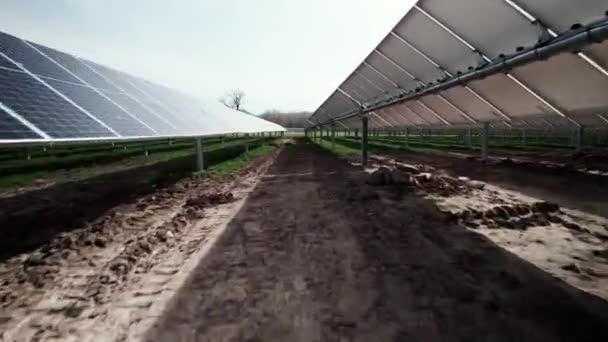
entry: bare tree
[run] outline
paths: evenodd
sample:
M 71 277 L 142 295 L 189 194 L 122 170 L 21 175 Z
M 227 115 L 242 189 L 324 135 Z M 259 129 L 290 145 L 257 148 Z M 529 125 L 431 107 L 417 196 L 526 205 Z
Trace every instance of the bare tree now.
M 232 89 L 226 93 L 223 97 L 219 98 L 219 102 L 230 108 L 237 110 L 241 110 L 242 105 L 244 102 L 245 92 L 239 89 Z

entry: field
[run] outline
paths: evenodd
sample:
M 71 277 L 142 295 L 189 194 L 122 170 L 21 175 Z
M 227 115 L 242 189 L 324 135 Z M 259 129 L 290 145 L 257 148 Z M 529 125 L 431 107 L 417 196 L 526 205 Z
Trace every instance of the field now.
M 360 139 L 353 134 L 341 133 L 333 139 L 238 137 L 215 138 L 205 141 L 206 172 L 193 174 L 194 150 L 191 141 L 158 141 L 150 143 L 69 145 L 34 149 L 14 148 L 0 152 L 0 208 L 0 341 L 61 340 L 86 341 L 257 341 L 471 341 L 599 341 L 608 340 L 608 232 L 608 141 L 601 131 L 586 135 L 585 150 L 576 152 L 569 135 L 530 132 L 525 141 L 515 132 L 492 135 L 489 160 L 481 160 L 477 135 L 469 142 L 464 135 L 452 132 L 400 135 L 384 133 L 370 136 L 370 163 L 363 168 L 360 161 Z

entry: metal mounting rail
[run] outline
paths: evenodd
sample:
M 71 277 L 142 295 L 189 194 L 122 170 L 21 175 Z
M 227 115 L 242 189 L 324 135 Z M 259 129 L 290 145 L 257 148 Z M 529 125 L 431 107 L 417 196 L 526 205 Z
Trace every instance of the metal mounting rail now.
M 473 71 L 454 76 L 441 83 L 424 88 L 414 93 L 407 94 L 403 94 L 398 97 L 375 103 L 369 106 L 356 110 L 350 112 L 318 124 L 315 126 L 321 126 L 336 120 L 342 120 L 356 116 L 361 114 L 379 110 L 393 105 L 420 98 L 426 95 L 436 93 L 460 85 L 465 85 L 470 82 L 493 75 L 507 72 L 513 68 L 534 62 L 544 60 L 564 52 L 575 51 L 585 46 L 595 43 L 600 43 L 608 39 L 608 19 L 603 19 L 596 22 L 566 33 L 540 45 L 525 50 L 503 58 L 494 60 L 481 67 Z

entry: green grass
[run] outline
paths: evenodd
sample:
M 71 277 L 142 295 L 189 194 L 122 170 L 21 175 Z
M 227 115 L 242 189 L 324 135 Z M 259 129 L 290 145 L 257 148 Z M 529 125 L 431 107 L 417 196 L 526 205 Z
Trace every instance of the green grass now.
M 358 156 L 360 153 L 360 149 L 356 149 L 356 148 L 350 145 L 342 144 L 340 139 L 336 138 L 335 147 L 332 150 L 332 145 L 331 140 L 323 139 L 319 140 L 317 139 L 315 140 L 311 139 L 310 141 L 317 144 L 321 147 L 341 157 L 346 159 Z
M 189 147 L 175 150 L 163 150 L 151 153 L 148 157 L 144 157 L 142 153 L 137 153 L 137 156 L 111 155 L 106 159 L 99 160 L 95 159 L 96 153 L 93 157 L 87 155 L 75 157 L 68 162 L 47 161 L 47 163 L 34 163 L 28 164 L 29 161 L 23 161 L 24 165 L 10 169 L 6 166 L 0 174 L 0 189 L 7 190 L 32 185 L 38 181 L 42 183 L 59 182 L 90 177 L 100 174 L 125 169 L 131 165 L 134 167 L 192 157 L 192 164 L 188 164 L 191 170 L 194 163 L 194 149 L 191 143 Z M 219 142 L 204 145 L 206 164 L 212 166 L 243 154 L 245 150 L 245 144 L 249 144 L 252 150 L 264 143 L 270 142 L 268 138 L 228 140 L 223 144 Z
M 275 147 L 269 144 L 263 144 L 254 148 L 250 148 L 249 152 L 246 152 L 236 157 L 211 166 L 203 173 L 198 173 L 199 177 L 201 175 L 212 177 L 218 177 L 230 175 L 236 173 L 248 165 L 251 160 L 256 158 L 265 156 L 271 153 Z

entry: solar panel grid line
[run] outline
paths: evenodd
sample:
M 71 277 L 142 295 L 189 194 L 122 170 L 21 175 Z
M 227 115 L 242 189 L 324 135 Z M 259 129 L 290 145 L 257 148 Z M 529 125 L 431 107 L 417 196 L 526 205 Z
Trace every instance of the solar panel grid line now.
M 388 91 L 371 80 L 362 73 L 363 72 L 356 71 L 356 74 L 360 77 L 365 81 L 383 93 L 387 95 Z
M 448 100 L 439 94 L 438 95 L 441 99 L 446 102 L 451 106 L 459 110 L 457 112 L 471 122 L 478 123 L 468 115 L 459 109 Z M 434 115 L 446 124 L 451 125 L 446 119 L 420 101 L 417 101 L 422 105 Z M 402 71 L 413 79 L 420 83 L 424 87 L 426 87 L 426 83 L 418 79 L 406 69 L 402 67 L 397 65 Z M 388 56 L 384 56 L 390 61 L 392 61 Z M 415 49 L 416 52 L 420 50 Z M 405 43 L 408 44 L 410 43 Z
M 386 126 L 387 125 L 383 123 L 378 120 L 374 114 L 374 112 L 369 112 L 368 118 L 370 127 L 373 128 L 385 128 Z
M 120 91 L 124 95 L 128 97 L 133 101 L 134 101 L 142 107 L 149 113 L 156 117 L 171 128 L 175 129 L 176 127 L 172 124 L 168 122 L 157 114 L 149 110 L 143 105 L 142 105 L 140 101 L 125 91 L 120 87 L 112 80 L 107 76 L 102 73 L 102 72 L 97 70 L 84 60 L 80 59 L 83 64 L 105 80 Z
M 553 38 L 557 37 L 558 35 L 554 29 L 550 27 L 545 23 L 541 21 L 527 9 L 515 1 L 511 0 L 503 0 L 524 17 L 532 22 L 538 22 L 543 29 Z M 608 71 L 592 58 L 587 55 L 583 52 L 577 52 L 577 56 L 583 60 L 594 68 L 599 72 L 608 78 Z M 608 121 L 602 114 L 598 114 L 598 116 L 606 121 Z
M 120 78 L 125 84 L 129 86 L 131 90 L 137 92 L 137 94 L 133 93 L 131 94 L 142 100 L 147 106 L 151 106 L 150 109 L 155 112 L 159 115 L 163 117 L 169 117 L 177 121 L 175 125 L 181 124 L 182 129 L 188 129 L 189 127 L 188 122 L 183 120 L 179 114 L 184 114 L 169 109 L 159 101 L 155 98 L 150 96 L 139 87 L 134 84 L 129 78 L 130 76 L 122 72 L 116 72 L 116 77 Z M 139 97 L 140 94 L 143 97 Z
M 445 124 L 449 126 L 453 125 L 447 120 L 432 109 L 425 104 L 422 100 L 422 98 L 414 101 L 417 103 L 436 117 Z
M 23 41 L 32 48 L 62 69 L 81 82 L 86 86 L 103 98 L 110 102 L 119 109 L 138 122 L 154 133 L 158 133 L 154 129 L 125 109 L 103 93 L 98 89 L 94 87 L 85 80 L 61 64 L 33 45 L 27 41 Z M 123 136 L 121 134 L 117 133 L 119 136 Z
M 468 114 L 442 95 L 438 93 L 437 92 L 436 96 L 445 103 L 452 108 L 460 115 L 471 122 L 477 125 L 478 121 L 474 119 Z
M 344 128 L 347 129 L 349 129 L 349 127 L 345 125 L 345 124 L 340 121 L 338 121 L 336 122 Z
M 161 102 L 166 106 L 168 110 L 182 113 L 185 115 L 191 120 L 201 125 L 204 125 L 203 118 L 194 111 L 188 110 L 183 110 L 178 106 L 172 102 L 170 98 L 159 93 L 162 89 L 157 86 L 150 83 L 142 79 L 138 79 L 138 84 L 142 90 L 146 90 L 150 94 L 153 92 L 157 93 L 160 102 Z M 142 89 L 145 87 L 147 89 Z
M 598 117 L 608 125 L 608 118 L 604 117 L 606 116 L 602 114 L 598 114 Z
M 343 88 L 338 87 L 337 90 L 338 92 L 346 97 L 356 105 L 360 108 L 364 108 L 363 104 L 357 100 L 347 92 L 342 89 Z
M 388 82 L 392 84 L 392 86 L 402 91 L 403 92 L 404 91 L 399 84 L 398 84 L 389 77 L 382 72 L 377 69 L 370 64 L 364 61 L 363 64 L 364 65 L 373 71 Z
M 444 67 L 437 63 L 434 59 L 423 52 L 400 35 L 393 31 L 391 34 L 393 35 L 420 55 L 433 65 L 450 77 L 453 77 L 454 75 Z M 486 99 L 473 90 L 469 87 L 465 85 L 465 89 L 466 89 L 474 94 L 478 98 L 484 102 L 489 105 L 502 116 L 508 120 L 512 119 L 503 112 L 497 108 Z M 449 105 L 455 108 L 462 115 L 471 121 L 477 123 L 477 121 L 470 117 L 470 115 L 466 113 L 459 108 L 453 103 L 449 101 L 439 94 L 439 95 L 443 100 L 447 101 Z
M 408 107 L 407 103 L 401 103 L 403 104 L 398 104 L 402 106 L 414 116 L 421 120 L 422 121 L 428 126 L 431 126 L 432 124 L 415 111 L 409 106 Z
M 157 93 L 156 97 L 152 95 L 152 85 L 146 84 L 147 81 L 138 79 L 132 76 L 130 80 L 126 77 L 130 75 L 123 75 L 126 81 L 133 87 L 139 91 L 145 96 L 158 105 L 164 110 L 169 113 L 177 113 L 188 116 L 191 120 L 198 124 L 201 124 L 201 118 L 198 116 L 194 117 L 188 113 L 189 111 L 181 109 L 177 107 L 172 104 L 168 100 L 167 96 L 161 96 Z M 135 83 L 135 79 L 140 82 L 137 84 Z M 149 89 L 144 89 L 145 86 Z
M 0 52 L 0 55 L 12 63 L 16 66 L 23 72 L 54 93 L 84 114 L 91 119 L 104 128 L 110 133 L 116 136 L 120 136 L 117 132 L 83 108 L 75 103 L 69 98 L 59 91 L 50 85 L 40 77 L 34 74 L 23 66 L 22 64 L 18 63 L 12 59 L 2 52 Z
M 368 102 L 366 101 L 372 96 L 370 96 L 368 92 L 367 92 L 355 83 L 350 83 L 342 86 L 342 90 L 349 94 L 364 106 L 367 107 Z
M 371 115 L 377 119 L 378 121 L 382 126 L 387 128 L 390 129 L 395 127 L 394 125 L 379 115 L 378 114 L 378 113 L 374 111 L 375 112 L 371 112 Z
M 374 111 L 374 115 L 378 116 L 380 120 L 387 124 L 392 128 L 399 125 L 399 120 L 394 118 L 390 116 L 385 115 L 385 112 L 381 109 L 382 110 Z
M 400 127 L 404 125 L 411 125 L 412 121 L 408 118 L 388 108 L 382 108 L 384 109 L 378 111 L 379 115 L 383 117 L 388 120 L 390 119 L 390 121 L 395 123 L 394 126 L 396 127 Z
M 23 39 L 1 32 L 0 33 L 0 50 L 13 60 L 18 62 L 26 67 L 31 73 L 41 76 L 45 76 L 68 81 L 77 82 L 79 81 L 73 78 L 41 55 L 33 50 Z M 7 65 L 7 63 L 0 59 L 0 65 Z M 9 68 L 14 66 L 9 62 Z
M 359 101 L 360 102 L 365 104 L 366 103 L 377 96 L 377 92 L 368 86 L 359 81 L 358 76 L 355 72 L 354 74 L 353 72 L 346 83 L 342 85 L 342 89 L 348 90 L 352 91 L 356 93 Z
M 580 127 L 580 124 L 574 120 L 568 117 L 563 111 L 558 108 L 537 91 L 533 90 L 523 82 L 516 77 L 511 74 L 507 72 L 505 75 L 523 89 L 527 92 L 552 110 L 557 114 L 563 117 L 567 118 Z M 478 51 L 486 62 L 492 62 L 489 56 L 478 48 L 474 46 L 456 32 L 440 21 L 432 15 L 415 4 L 413 8 L 419 11 L 441 26 L 443 28 L 449 33 L 453 35 L 460 40 L 470 47 L 473 51 Z
M 330 112 L 339 113 L 350 111 L 350 109 L 355 105 L 349 99 L 339 92 L 335 92 L 328 100 L 322 112 L 329 117 L 331 117 Z
M 0 98 L 0 109 L 26 127 L 39 136 L 44 139 L 50 139 L 51 137 L 35 125 L 24 118 L 19 114 L 13 110 L 9 107 L 2 103 Z
M 417 123 L 413 126 L 419 127 L 417 126 L 421 126 L 418 122 L 418 121 L 422 122 L 422 126 L 426 126 L 430 126 L 430 123 L 419 116 L 407 107 L 408 106 L 402 105 L 398 105 L 394 106 L 387 107 L 389 108 L 394 108 L 394 112 L 401 113 L 400 108 L 402 108 L 404 112 L 402 115 L 404 116 L 409 115 L 408 118 L 411 117 L 411 121 Z
M 393 107 L 387 107 L 382 109 L 382 113 L 383 112 L 387 113 L 387 115 L 395 117 L 401 119 L 400 121 L 402 122 L 406 122 L 410 125 L 415 125 L 415 123 L 413 124 L 411 119 L 404 115 Z
M 77 75 L 76 78 L 81 82 L 89 85 L 93 88 L 106 90 L 109 91 L 118 91 L 114 87 L 92 72 L 81 63 L 78 57 L 57 50 L 52 48 L 24 40 L 25 43 L 29 45 L 40 53 L 56 63 L 67 71 L 73 76 Z
M 175 111 L 175 109 L 170 109 L 164 102 L 153 96 L 152 96 L 141 88 L 136 85 L 130 80 L 126 79 L 125 81 L 129 83 L 132 87 L 136 89 L 151 101 L 155 103 L 165 110 L 165 111 L 170 112 Z

